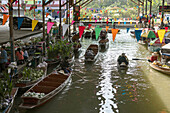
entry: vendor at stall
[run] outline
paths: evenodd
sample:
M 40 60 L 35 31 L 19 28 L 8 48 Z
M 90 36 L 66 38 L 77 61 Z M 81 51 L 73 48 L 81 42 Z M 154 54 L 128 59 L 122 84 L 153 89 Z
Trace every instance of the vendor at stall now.
M 16 53 L 17 63 L 18 64 L 23 64 L 24 62 L 24 52 L 19 48 L 18 48 Z

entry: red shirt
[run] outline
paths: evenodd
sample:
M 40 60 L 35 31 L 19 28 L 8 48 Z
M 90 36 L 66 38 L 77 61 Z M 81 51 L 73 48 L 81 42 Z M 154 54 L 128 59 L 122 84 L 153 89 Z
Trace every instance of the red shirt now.
M 151 62 L 157 61 L 157 56 L 152 56 L 151 58 Z

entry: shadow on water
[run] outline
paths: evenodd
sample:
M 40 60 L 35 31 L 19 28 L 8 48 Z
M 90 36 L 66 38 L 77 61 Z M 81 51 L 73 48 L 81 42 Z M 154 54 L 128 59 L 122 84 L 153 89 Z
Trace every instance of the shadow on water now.
M 117 59 L 119 55 L 123 52 L 127 55 L 129 59 L 136 58 L 145 58 L 150 54 L 143 50 L 146 48 L 143 48 L 136 43 L 135 39 L 131 38 L 129 34 L 126 33 L 126 30 L 121 30 L 121 34 L 117 34 L 115 42 L 112 41 L 112 35 L 110 34 L 108 35 L 110 42 L 108 50 L 104 52 L 100 52 L 100 53 L 96 61 L 91 63 L 84 63 L 84 54 L 88 46 L 92 43 L 98 43 L 97 41 L 93 41 L 90 39 L 83 39 L 82 42 L 83 47 L 82 48 L 82 53 L 80 54 L 78 59 L 75 59 L 75 63 L 73 69 L 72 81 L 67 86 L 63 91 L 56 96 L 50 101 L 44 105 L 38 108 L 31 110 L 20 110 L 20 113 L 160 113 L 167 110 L 167 109 L 153 86 L 148 79 L 147 76 L 148 71 L 147 70 L 148 66 L 144 60 L 139 62 L 130 60 L 129 64 L 129 68 L 123 72 L 117 68 Z M 21 103 L 20 97 L 18 96 L 15 103 Z M 145 64 L 146 70 L 143 70 L 143 65 Z M 17 104 L 15 104 L 16 108 L 17 110 Z

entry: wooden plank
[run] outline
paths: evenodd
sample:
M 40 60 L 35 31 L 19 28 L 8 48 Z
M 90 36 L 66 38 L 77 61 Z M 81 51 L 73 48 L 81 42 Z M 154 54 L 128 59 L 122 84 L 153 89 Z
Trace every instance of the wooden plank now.
M 89 0 L 86 1 L 79 6 L 85 7 L 87 5 L 92 2 L 93 0 L 89 1 Z M 85 6 L 83 6 L 85 4 Z M 88 3 L 87 2 L 88 2 Z M 87 3 L 87 4 L 86 3 Z
M 70 8 L 76 5 L 83 0 L 80 0 L 71 6 L 70 7 Z M 80 6 L 81 6 L 81 5 L 80 4 Z
M 46 2 L 45 5 L 45 6 L 53 1 L 54 0 L 50 0 Z

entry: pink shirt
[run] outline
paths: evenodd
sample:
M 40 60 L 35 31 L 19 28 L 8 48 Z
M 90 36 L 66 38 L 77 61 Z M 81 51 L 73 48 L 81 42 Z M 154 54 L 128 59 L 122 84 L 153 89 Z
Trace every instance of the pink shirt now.
M 24 56 L 23 58 L 24 53 L 22 50 L 20 54 L 19 51 L 17 51 L 16 56 L 18 60 L 24 60 Z

